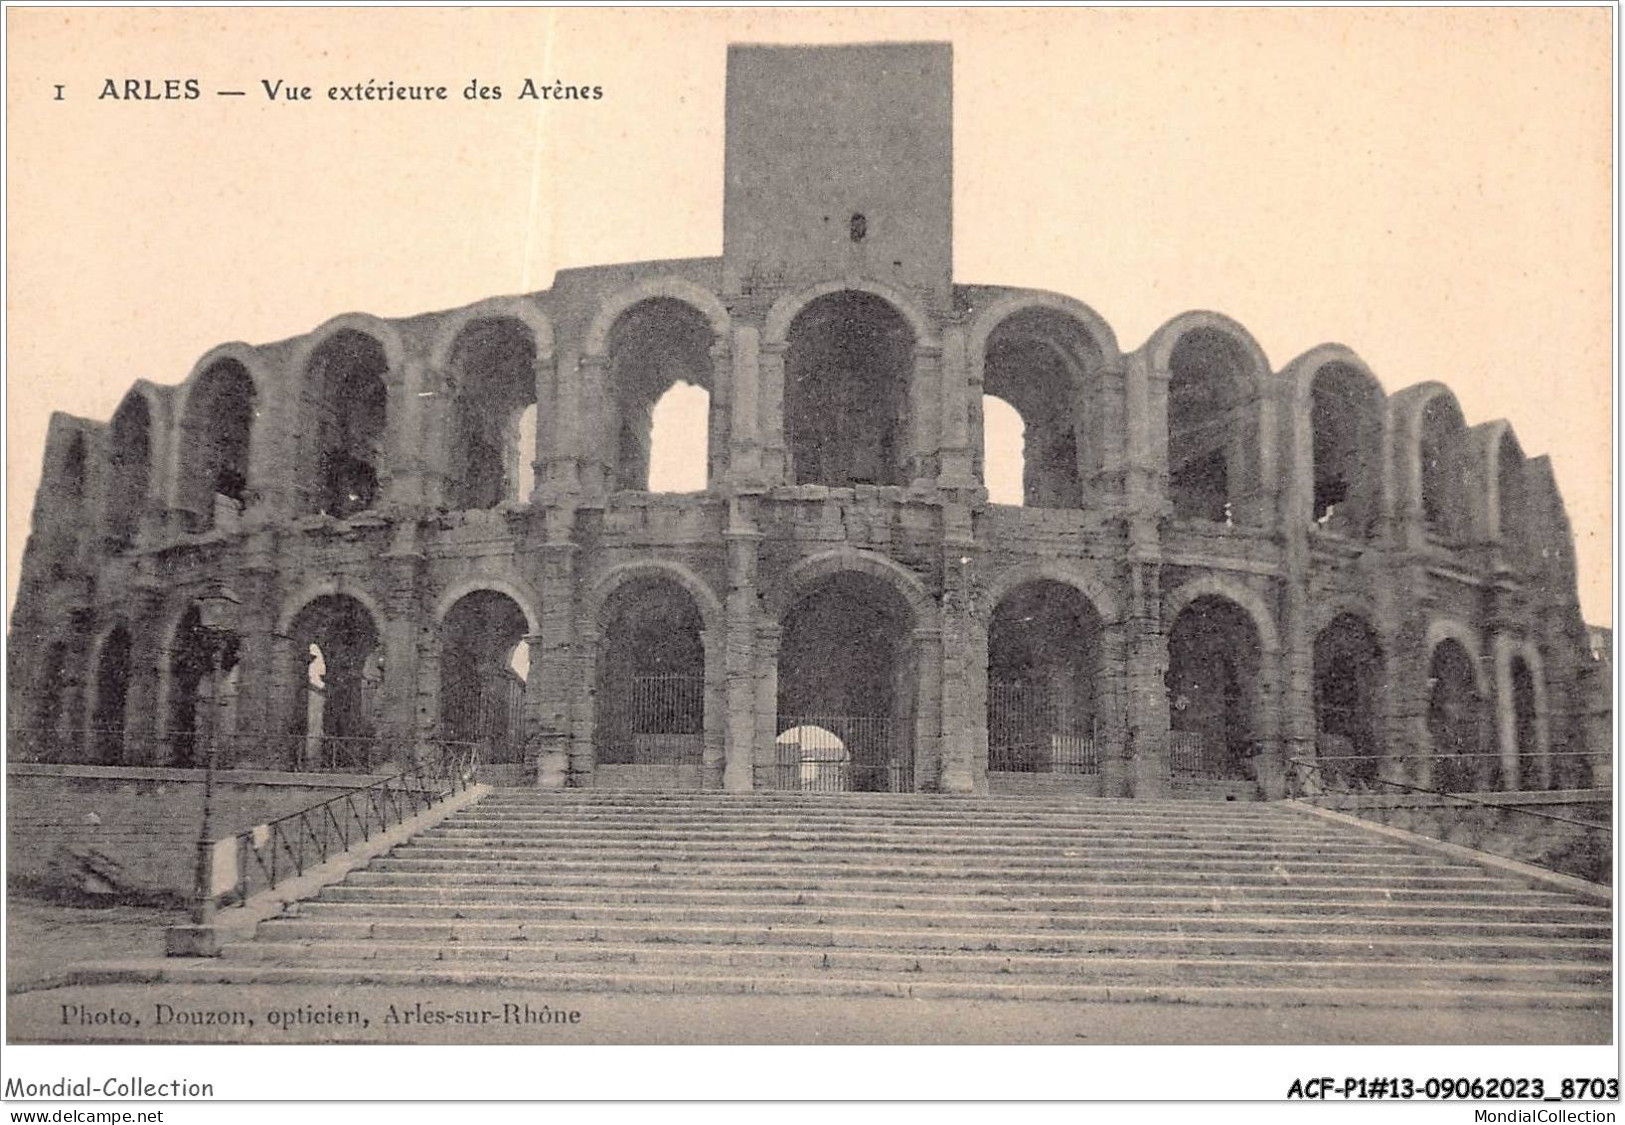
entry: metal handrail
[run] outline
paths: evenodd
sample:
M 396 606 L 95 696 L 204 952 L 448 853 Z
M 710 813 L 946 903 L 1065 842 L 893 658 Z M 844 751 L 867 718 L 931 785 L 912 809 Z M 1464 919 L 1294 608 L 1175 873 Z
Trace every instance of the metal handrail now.
M 1385 785 L 1411 792 L 1423 793 L 1463 802 L 1470 805 L 1518 815 L 1563 823 L 1589 830 L 1598 830 L 1611 834 L 1612 825 L 1575 819 L 1555 814 L 1540 812 L 1514 805 L 1483 800 L 1466 795 L 1379 777 L 1361 779 L 1369 783 Z M 1298 757 L 1288 758 L 1288 765 L 1315 773 L 1325 785 L 1325 774 L 1319 761 Z M 1342 795 L 1353 796 L 1364 795 L 1348 788 L 1345 783 L 1341 791 Z M 1312 794 L 1302 794 L 1312 798 Z
M 250 828 L 208 842 L 216 860 L 208 894 L 217 902 L 243 899 L 255 891 L 269 889 L 316 866 L 464 790 L 472 784 L 479 761 L 479 744 L 440 742 L 425 760 L 415 762 L 400 772 Z M 236 875 L 230 881 L 220 878 L 223 865 L 229 865 Z

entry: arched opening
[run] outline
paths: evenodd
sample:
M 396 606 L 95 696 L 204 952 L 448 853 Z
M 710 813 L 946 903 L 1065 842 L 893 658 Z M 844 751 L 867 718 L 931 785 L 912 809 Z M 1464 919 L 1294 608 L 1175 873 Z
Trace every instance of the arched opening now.
M 1168 460 L 1170 497 L 1176 518 L 1239 525 L 1258 525 L 1263 508 L 1260 502 L 1258 411 L 1248 357 L 1241 344 L 1226 333 L 1210 328 L 1195 328 L 1182 335 L 1169 357 Z
M 1097 688 L 1101 659 L 1101 621 L 1088 597 L 1067 584 L 1045 580 L 1028 583 L 1007 594 L 996 607 L 989 626 L 987 715 L 990 772 L 1097 774 L 1096 729 L 1101 706 Z
M 1542 757 L 1538 734 L 1537 701 L 1534 678 L 1526 661 L 1520 656 L 1513 656 L 1511 664 L 1511 676 L 1513 727 L 1517 758 L 1517 789 L 1532 790 L 1545 788 L 1549 783 L 1549 771 Z
M 1085 484 L 1098 459 L 1097 389 L 1089 374 L 1100 369 L 1102 353 L 1091 335 L 1073 319 L 1050 309 L 1028 309 L 1006 318 L 989 336 L 985 351 L 984 386 L 986 393 L 1011 404 L 1023 422 L 1023 503 L 1028 507 L 1075 508 L 1083 504 Z
M 109 465 L 104 514 L 104 538 L 109 552 L 125 551 L 133 544 L 147 505 L 151 468 L 151 420 L 149 407 L 144 395 L 130 394 L 115 414 L 110 426 Z
M 1261 650 L 1256 628 L 1245 610 L 1223 597 L 1208 595 L 1196 598 L 1180 612 L 1169 635 L 1170 768 L 1173 776 L 1233 780 L 1251 780 L 1258 745 Z
M 371 336 L 351 328 L 333 334 L 310 356 L 305 379 L 305 464 L 315 469 L 306 479 L 306 509 L 342 519 L 375 507 L 380 498 L 381 479 L 385 466 L 388 360 L 382 344 Z
M 674 580 L 648 576 L 623 583 L 611 593 L 600 610 L 594 743 L 599 777 L 594 783 L 696 787 L 702 783 L 705 707 L 703 620 L 691 594 Z
M 795 483 L 847 487 L 858 484 L 901 485 L 907 484 L 909 448 L 909 397 L 915 340 L 907 321 L 886 301 L 865 292 L 841 291 L 811 301 L 790 324 L 785 364 L 785 431 Z
M 515 318 L 499 317 L 472 321 L 459 332 L 450 353 L 447 375 L 453 387 L 453 428 L 446 502 L 454 509 L 487 509 L 503 502 L 528 501 L 536 451 L 534 424 L 537 344 L 530 329 Z M 529 444 L 525 442 L 520 420 L 529 411 L 532 419 Z
M 1313 451 L 1313 483 L 1311 520 L 1327 530 L 1355 539 L 1372 536 L 1380 513 L 1382 437 L 1385 407 L 1381 390 L 1364 372 L 1344 363 L 1331 363 L 1320 368 L 1312 378 L 1310 420 Z
M 359 600 L 347 595 L 332 594 L 316 597 L 301 610 L 288 627 L 292 650 L 301 663 L 292 708 L 292 767 L 296 769 L 354 770 L 367 771 L 389 762 L 389 749 L 382 745 L 380 712 L 383 665 L 379 633 L 371 614 Z
M 72 655 L 65 643 L 58 641 L 51 644 L 37 673 L 32 730 L 25 732 L 13 730 L 12 737 L 25 745 L 15 746 L 11 753 L 13 760 L 68 761 L 78 756 L 74 751 L 74 714 L 72 699 L 78 685 Z
M 213 638 L 204 630 L 199 607 L 189 606 L 178 623 L 169 650 L 167 717 L 165 729 L 169 764 L 183 769 L 200 765 L 209 738 L 215 738 L 227 764 L 234 758 L 229 744 L 235 728 L 234 713 L 238 645 L 234 636 L 222 646 L 220 654 L 221 682 L 217 685 L 210 682 L 213 671 Z M 213 694 L 217 686 L 223 698 L 215 699 Z
M 184 514 L 187 530 L 197 532 L 217 527 L 230 530 L 247 501 L 249 455 L 256 400 L 252 379 L 241 363 L 228 359 L 214 363 L 201 375 L 187 397 L 181 428 L 181 467 L 177 505 Z
M 1445 639 L 1435 647 L 1430 661 L 1427 724 L 1433 758 L 1432 778 L 1435 787 L 1450 792 L 1498 788 L 1500 772 L 1498 756 L 1484 753 L 1482 701 L 1476 686 L 1472 658 L 1461 644 L 1453 639 Z
M 809 726 L 830 732 L 847 752 L 847 781 L 854 790 L 903 792 L 914 790 L 913 746 L 916 670 L 912 644 L 913 614 L 905 599 L 892 586 L 870 575 L 849 571 L 825 578 L 804 591 L 783 618 L 778 671 L 778 734 Z M 801 750 L 780 760 L 770 787 L 799 788 Z
M 97 665 L 96 702 L 92 722 L 92 743 L 95 762 L 105 765 L 119 765 L 125 762 L 128 694 L 132 673 L 132 639 L 127 627 L 121 623 L 114 627 L 102 644 Z
M 663 393 L 651 412 L 651 422 L 648 489 L 654 492 L 680 493 L 705 491 L 707 485 L 707 467 L 709 463 L 708 421 L 710 410 L 710 394 L 703 388 L 679 380 Z
M 1459 542 L 1468 532 L 1466 494 L 1463 480 L 1465 423 L 1455 401 L 1447 394 L 1437 394 L 1429 400 L 1423 411 L 1420 436 L 1421 500 L 1425 530 L 1431 535 L 1447 543 Z
M 1376 778 L 1382 759 L 1380 686 L 1383 681 L 1382 653 L 1375 633 L 1365 621 L 1351 614 L 1340 614 L 1317 635 L 1314 646 L 1314 698 L 1317 755 L 1325 768 L 1352 780 L 1368 780 Z
M 525 759 L 526 724 L 524 707 L 528 670 L 527 619 L 519 606 L 510 596 L 493 590 L 475 590 L 457 600 L 442 622 L 440 720 L 442 737 L 453 741 L 479 743 L 482 761 L 494 764 L 522 764 Z
M 709 407 L 713 363 L 710 352 L 715 337 L 710 321 L 694 307 L 676 298 L 656 297 L 633 304 L 616 319 L 607 339 L 607 370 L 614 413 L 614 483 L 619 490 L 646 491 L 651 488 L 651 463 L 656 404 L 678 383 L 707 392 L 706 418 L 699 420 L 700 432 L 710 436 L 702 449 L 688 434 L 662 434 L 662 457 L 674 456 L 686 478 L 708 480 L 708 454 L 715 441 Z
M 983 481 L 991 503 L 1019 506 L 1025 504 L 1025 428 L 1020 414 L 1012 405 L 992 395 L 983 395 L 982 400 L 983 447 Z
M 1525 477 L 1525 460 L 1517 439 L 1508 431 L 1502 435 L 1497 445 L 1498 522 L 1500 540 L 1506 559 L 1517 567 L 1525 564 L 1530 536 L 1530 522 Z

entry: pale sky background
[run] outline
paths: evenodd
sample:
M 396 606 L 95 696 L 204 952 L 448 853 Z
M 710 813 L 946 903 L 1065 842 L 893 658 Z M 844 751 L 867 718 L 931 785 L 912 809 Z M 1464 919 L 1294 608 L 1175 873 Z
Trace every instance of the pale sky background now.
M 955 280 L 1050 288 L 1087 302 L 1113 325 L 1126 352 L 1182 310 L 1212 307 L 1248 325 L 1277 369 L 1322 341 L 1354 347 L 1390 391 L 1434 377 L 1453 386 L 1469 424 L 1509 417 L 1528 456 L 1550 453 L 1578 540 L 1581 599 L 1588 621 L 1611 620 L 1610 22 L 1607 10 L 572 10 L 286 10 L 8 10 L 8 606 L 12 600 L 50 410 L 108 419 L 134 378 L 177 384 L 206 350 L 227 339 L 263 343 L 306 332 L 342 311 L 401 316 L 548 286 L 557 267 L 721 254 L 724 53 L 728 42 L 813 42 L 916 38 L 955 43 Z M 450 103 L 327 103 L 325 87 L 374 79 L 448 85 Z M 107 78 L 198 78 L 206 95 L 188 103 L 96 101 Z M 523 78 L 603 86 L 604 100 L 556 104 L 514 100 Z M 257 83 L 276 78 L 317 88 L 310 104 L 268 104 Z M 464 102 L 459 93 L 471 79 L 503 87 L 502 102 Z M 216 98 L 216 88 L 248 89 L 248 98 Z

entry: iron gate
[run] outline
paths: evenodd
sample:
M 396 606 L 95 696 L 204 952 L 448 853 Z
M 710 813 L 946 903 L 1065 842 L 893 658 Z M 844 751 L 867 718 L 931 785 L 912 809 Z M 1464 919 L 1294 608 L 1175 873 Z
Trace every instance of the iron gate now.
M 480 744 L 483 758 L 487 764 L 519 764 L 524 762 L 524 708 L 525 682 L 509 670 L 503 669 L 500 673 L 488 674 L 469 683 L 464 690 L 453 691 L 443 704 L 444 735 L 451 741 Z
M 913 764 L 904 721 L 888 717 L 779 715 L 774 762 L 758 780 L 764 788 L 813 792 L 863 791 L 880 792 L 912 792 L 914 788 Z
M 989 771 L 1036 773 L 1097 774 L 1099 769 L 1094 718 L 1063 719 L 1050 693 L 1040 685 L 1016 682 L 989 683 L 989 712 L 988 717 Z
M 601 700 L 595 738 L 598 763 L 662 766 L 700 766 L 703 762 L 704 678 L 700 674 L 668 673 L 632 676 L 612 698 Z

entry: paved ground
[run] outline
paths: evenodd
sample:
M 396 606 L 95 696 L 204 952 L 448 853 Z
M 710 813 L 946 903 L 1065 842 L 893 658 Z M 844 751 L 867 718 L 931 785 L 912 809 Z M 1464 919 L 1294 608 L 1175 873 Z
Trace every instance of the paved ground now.
M 836 1044 L 1078 1044 L 1500 1044 L 1607 1043 L 1610 1033 L 1608 1013 L 1560 1011 L 1425 1011 L 1318 1008 L 1217 1008 L 1161 1003 L 1090 1003 L 916 1000 L 868 998 L 623 995 L 447 986 L 168 985 L 159 983 L 59 987 L 9 996 L 7 1039 L 14 1042 L 492 1043 L 660 1044 L 767 1043 Z M 559 1022 L 559 1013 L 580 1012 L 573 1022 Z
M 145 958 L 163 956 L 162 927 L 185 920 L 182 912 L 156 908 L 123 906 L 101 907 L 64 906 L 8 894 L 6 916 L 7 991 L 30 987 L 59 975 L 64 967 L 72 963 L 121 956 Z
M 73 962 L 161 957 L 161 927 L 182 918 L 178 912 L 128 907 L 92 910 L 14 899 L 9 903 L 7 1040 L 19 1042 L 697 1043 L 931 1043 L 1286 1044 L 1606 1043 L 1611 1033 L 1608 1013 L 1563 1011 L 1427 1011 L 1319 1008 L 1209 1008 L 1192 1005 L 773 997 L 620 995 L 445 986 L 254 986 L 137 984 L 51 987 L 52 979 Z M 560 1010 L 581 1012 L 578 1023 L 554 1022 Z

